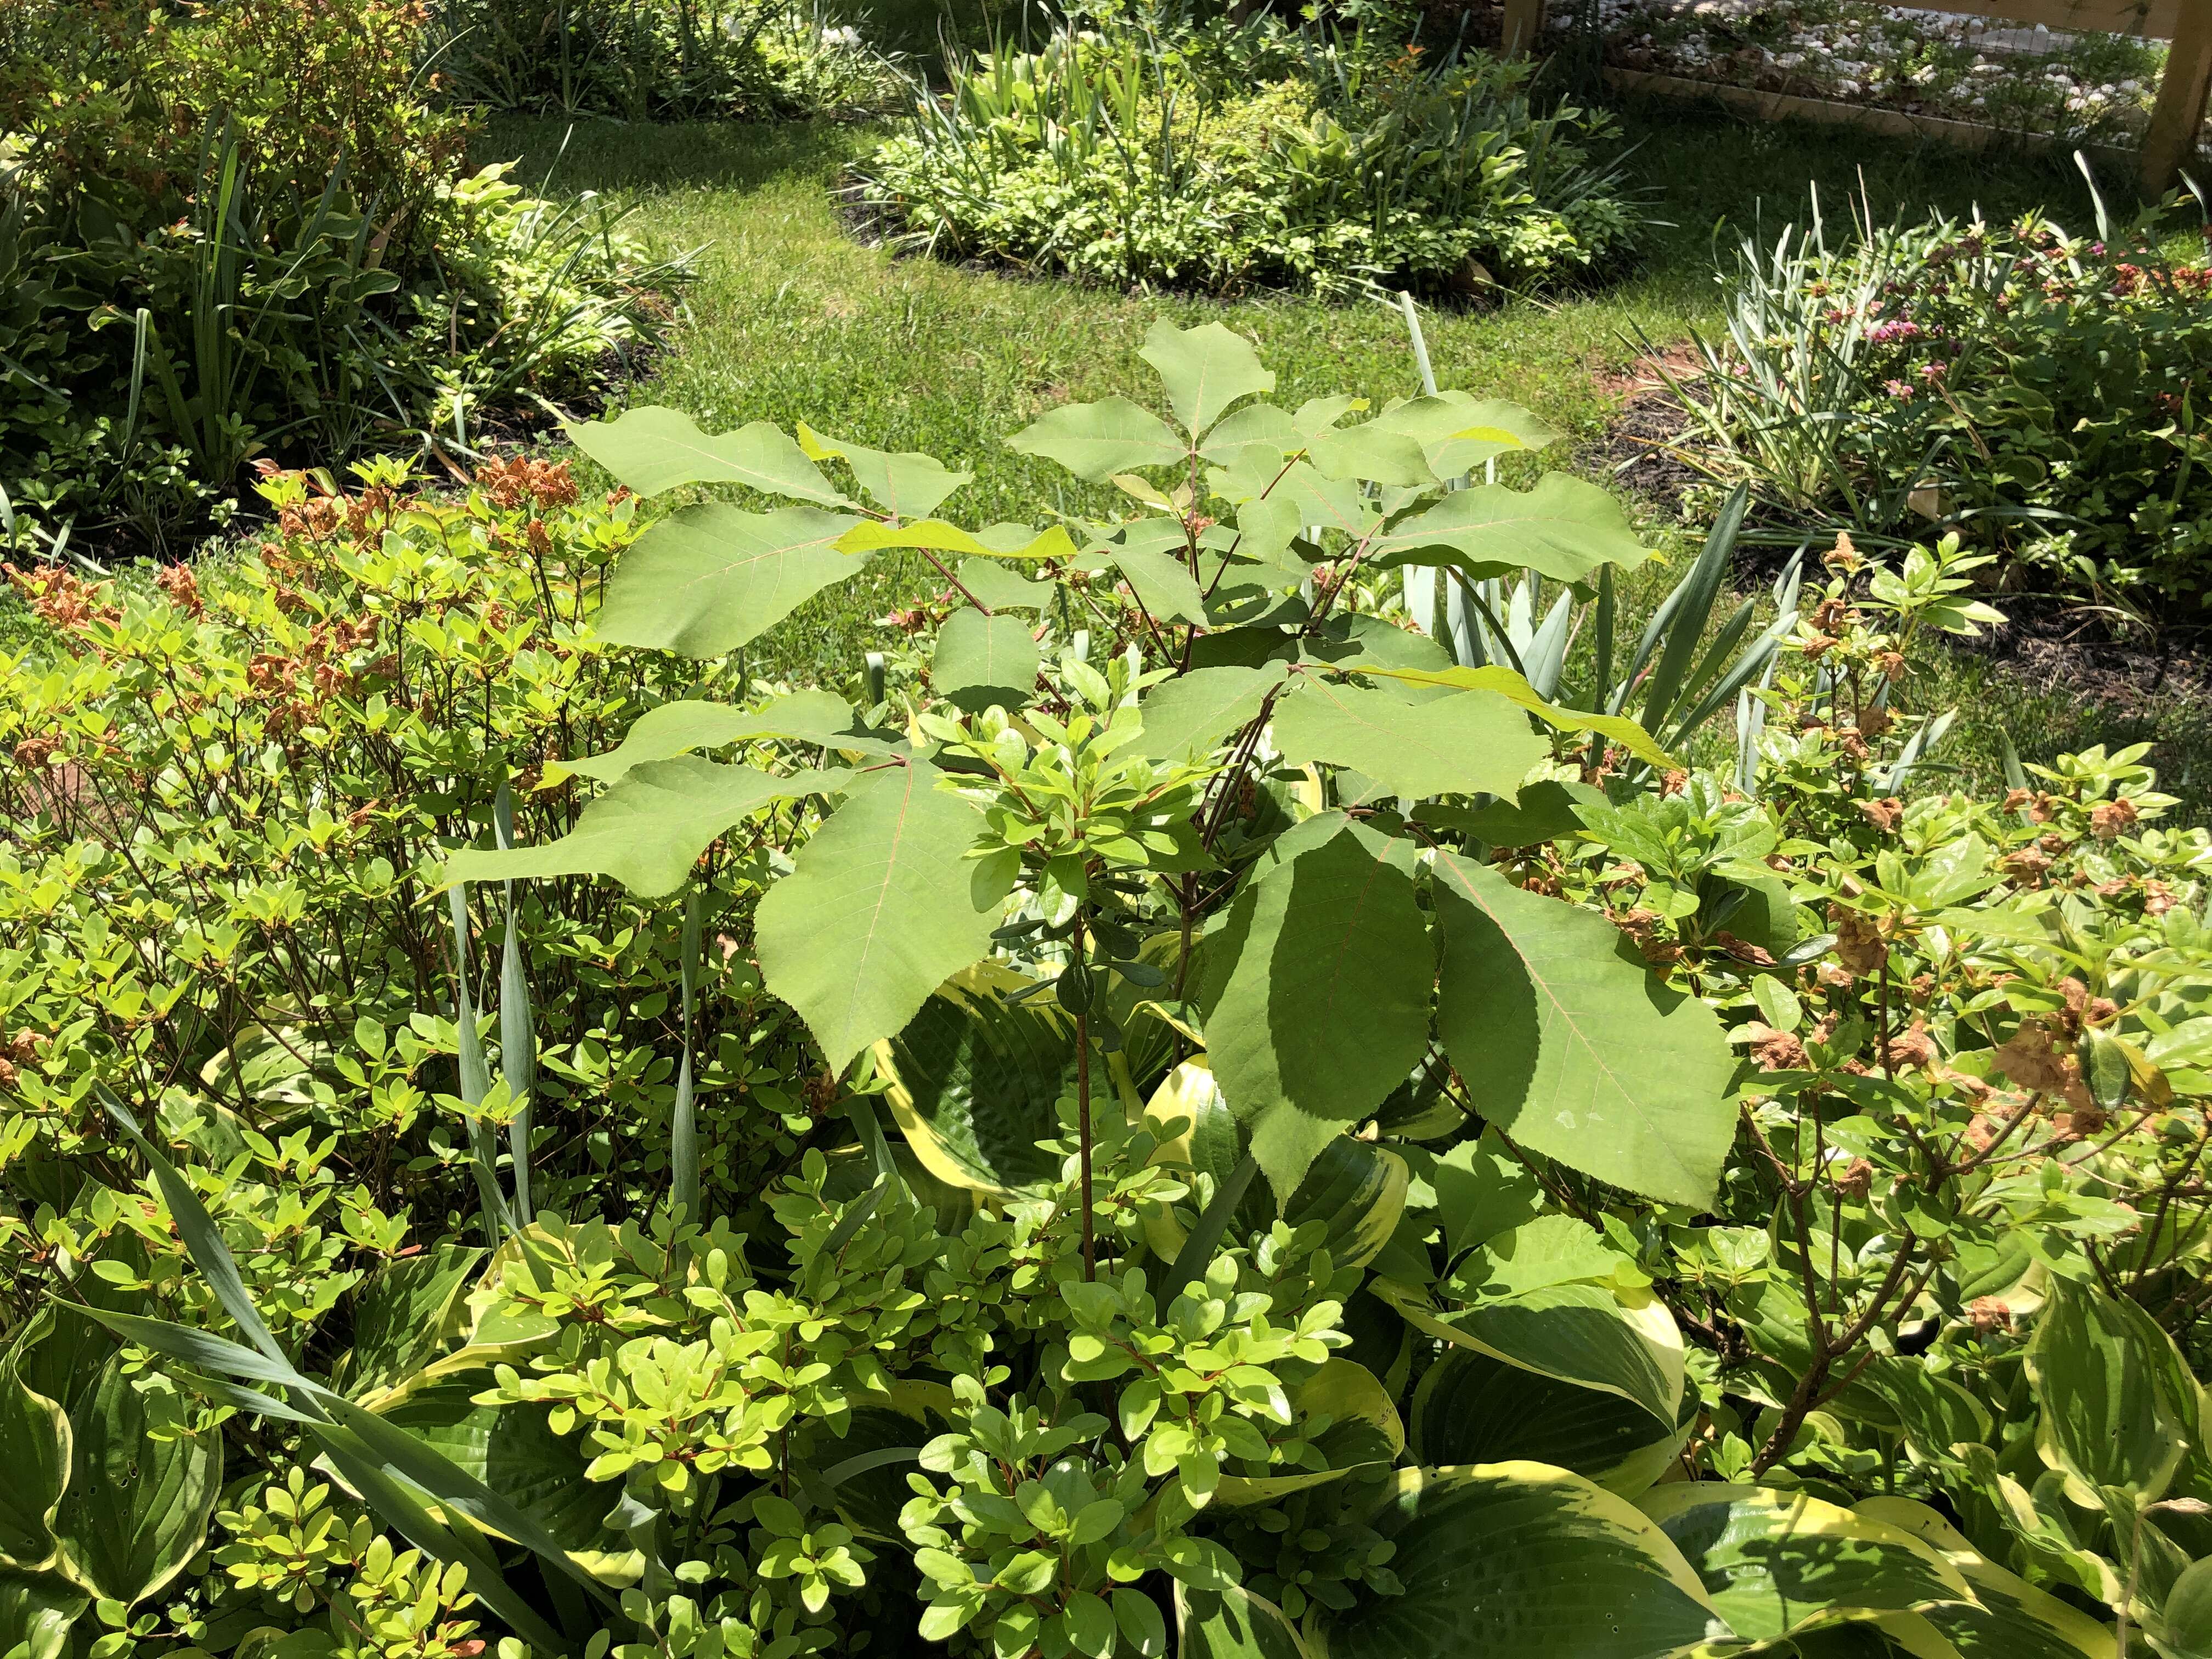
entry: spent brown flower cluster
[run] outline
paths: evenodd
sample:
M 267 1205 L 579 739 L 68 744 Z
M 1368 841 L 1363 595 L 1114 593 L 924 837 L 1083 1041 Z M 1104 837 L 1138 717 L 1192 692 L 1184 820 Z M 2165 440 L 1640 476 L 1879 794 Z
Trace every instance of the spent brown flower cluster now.
M 476 482 L 495 505 L 510 510 L 531 504 L 545 510 L 574 505 L 580 496 L 568 462 L 550 462 L 519 455 L 504 460 L 490 459 L 477 471 Z

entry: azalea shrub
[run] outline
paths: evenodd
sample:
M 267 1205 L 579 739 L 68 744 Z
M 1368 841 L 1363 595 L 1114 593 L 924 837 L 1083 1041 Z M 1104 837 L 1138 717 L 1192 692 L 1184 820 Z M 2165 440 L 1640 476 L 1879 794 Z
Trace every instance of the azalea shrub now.
M 1127 501 L 1100 519 L 963 526 L 961 470 L 802 427 L 708 433 L 666 409 L 570 428 L 625 493 L 583 501 L 558 468 L 521 462 L 447 501 L 376 470 L 343 493 L 289 476 L 259 565 L 145 592 L 23 572 L 52 640 L 7 677 L 12 925 L 34 944 L 7 957 L 0 1435 L 21 1477 L 0 1507 L 0 1639 L 38 1659 L 124 1654 L 791 1654 L 1668 1656 L 1696 1651 L 2191 1653 L 2203 1644 L 2212 1471 L 2203 1425 L 2212 836 L 2178 829 L 2139 750 L 2053 757 L 1995 800 L 1948 792 L 1906 646 L 1994 620 L 1955 540 L 1885 565 L 1837 543 L 1740 694 L 1746 757 L 1720 774 L 1682 765 L 1662 674 L 1577 663 L 1548 695 L 1408 625 L 1405 572 L 1455 586 L 1541 573 L 1583 623 L 1651 554 L 1603 489 L 1555 471 L 1523 488 L 1462 482 L 1557 436 L 1514 405 L 1462 392 L 1280 408 L 1265 365 L 1226 328 L 1160 326 L 1145 342 L 1160 396 L 1060 407 L 1011 441 Z M 741 653 L 804 601 L 895 552 L 938 568 L 944 614 L 850 688 L 750 685 Z M 1713 649 L 1656 627 L 1645 644 L 1669 661 Z
M 1540 112 L 1527 95 L 1528 66 L 1489 56 L 1291 32 L 1265 12 L 1240 25 L 1136 18 L 1109 9 L 1059 31 L 1034 52 L 1007 44 L 952 62 L 945 94 L 918 90 L 908 121 L 857 168 L 859 198 L 891 233 L 943 256 L 985 258 L 1097 283 L 1232 292 L 1267 286 L 1339 294 L 1376 282 L 1494 300 L 1503 287 L 1542 287 L 1586 279 L 1613 268 L 1632 243 L 1641 216 L 1616 175 L 1607 118 L 1567 104 Z
M 428 102 L 416 61 L 425 40 L 421 8 L 383 0 L 343 8 L 292 0 L 175 5 L 145 0 L 96 7 L 29 0 L 0 9 L 0 349 L 9 367 L 0 396 L 0 471 L 8 483 L 4 538 L 19 549 L 73 535 L 76 545 L 179 551 L 253 502 L 248 473 L 255 463 L 323 465 L 394 447 L 470 453 L 484 422 L 591 393 L 654 337 L 679 268 L 650 264 L 619 217 L 593 198 L 559 204 L 529 196 L 501 165 L 467 167 L 468 122 Z
M 2088 594 L 2141 612 L 2172 600 L 2193 611 L 2212 590 L 2212 428 L 2207 428 L 2203 390 L 2212 365 L 2212 229 L 2176 234 L 2158 216 L 2105 235 L 2069 230 L 2033 214 L 2011 224 L 1937 219 L 1837 237 L 1820 224 L 1744 247 L 1723 278 L 1728 329 L 1702 346 L 1704 375 L 1680 390 L 1690 420 L 1689 455 L 1727 483 L 1746 477 L 1796 523 L 1847 525 L 1859 538 L 1910 538 L 1937 522 L 2006 559 L 2014 584 Z

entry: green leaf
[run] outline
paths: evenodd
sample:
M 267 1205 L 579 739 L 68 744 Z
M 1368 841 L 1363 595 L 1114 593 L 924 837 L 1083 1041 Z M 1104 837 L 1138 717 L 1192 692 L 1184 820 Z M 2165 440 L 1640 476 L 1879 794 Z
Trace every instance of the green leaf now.
M 464 1332 L 468 1310 L 465 1298 L 485 1253 L 480 1249 L 447 1244 L 420 1255 L 389 1262 L 364 1281 L 353 1294 L 352 1346 L 348 1351 L 344 1382 L 347 1393 L 355 1397 L 386 1387 L 425 1366 Z
M 1393 1464 L 1406 1447 L 1405 1431 L 1389 1390 L 1365 1366 L 1348 1358 L 1332 1357 L 1310 1377 L 1291 1391 L 1290 1401 L 1294 1418 L 1305 1424 L 1326 1417 L 1329 1425 L 1312 1438 L 1328 1467 L 1284 1474 L 1244 1477 L 1224 1474 L 1214 1493 L 1212 1503 L 1226 1507 L 1278 1503 L 1289 1495 L 1338 1480 L 1355 1470 L 1378 1470 Z
M 959 585 L 976 600 L 994 611 L 1025 609 L 1039 611 L 1053 601 L 1057 590 L 1052 582 L 1025 578 L 993 556 L 973 556 L 963 559 L 956 572 Z
M 831 487 L 793 439 L 770 423 L 758 421 L 730 434 L 704 434 L 689 416 L 666 407 L 649 406 L 629 410 L 612 422 L 571 422 L 563 428 L 578 447 L 637 495 L 650 497 L 691 483 L 734 483 L 771 494 L 825 505 L 846 505 L 848 499 Z
M 1936 1511 L 1909 1499 L 1875 1497 L 1852 1506 L 1854 1514 L 1910 1534 L 1936 1551 L 1960 1573 L 1973 1593 L 1974 1601 L 1943 1601 L 1922 1609 L 1920 1614 L 1966 1659 L 2111 1659 L 2115 1644 L 2110 1627 L 1984 1559 Z
M 1402 1595 L 1365 1595 L 1343 1613 L 1318 1608 L 1308 1624 L 1317 1659 L 1646 1659 L 1726 1632 L 1695 1575 L 1665 1535 L 1622 1499 L 1568 1472 L 1528 1462 L 1401 1472 L 1370 1524 L 1396 1547 L 1389 1565 L 1404 1586 Z
M 1416 1457 L 1425 1465 L 1528 1461 L 1565 1468 L 1623 1496 L 1632 1498 L 1654 1483 L 1670 1466 L 1687 1428 L 1666 1429 L 1643 1407 L 1613 1392 L 1583 1387 L 1516 1367 L 1477 1350 L 1455 1346 L 1425 1372 L 1413 1404 L 1412 1439 Z
M 1606 921 L 1577 905 L 1517 890 L 1492 867 L 1441 851 L 1434 862 L 1434 895 L 1445 939 L 1438 1005 L 1438 1031 L 1468 1086 L 1473 1107 L 1519 1144 L 1625 1189 L 1678 1203 L 1710 1206 L 1737 1121 L 1726 1091 L 1735 1066 L 1715 1014 L 1699 1000 L 1666 988 Z
M 434 1451 L 523 1513 L 565 1549 L 592 1558 L 608 1541 L 601 1522 L 610 1506 L 610 1492 L 586 1478 L 586 1457 L 581 1437 L 563 1437 L 551 1431 L 546 1407 L 532 1404 L 477 1405 L 471 1396 L 492 1386 L 493 1377 L 487 1370 L 460 1374 L 410 1390 L 376 1415 Z
M 1285 759 L 1297 765 L 1316 760 L 1356 768 L 1390 793 L 1410 800 L 1448 793 L 1513 794 L 1530 768 L 1550 757 L 1550 744 L 1530 730 L 1526 714 L 1506 699 L 1492 693 L 1468 691 L 1413 703 L 1388 690 L 1315 679 L 1279 705 L 1273 721 L 1275 744 Z
M 1166 683 L 1149 693 L 1141 702 L 1142 732 L 1130 751 L 1165 761 L 1204 760 L 1230 733 L 1241 729 L 1258 714 L 1270 691 L 1283 684 L 1288 675 L 1287 665 L 1273 663 L 1259 667 L 1227 666 L 1202 668 Z
M 1911 1534 L 1801 1493 L 1717 1483 L 1680 1482 L 1655 1487 L 1638 1504 L 1680 1550 L 1736 1634 L 1758 1640 L 1778 1637 L 1832 1609 L 1911 1610 L 1936 1602 L 1973 1599 L 1966 1583 L 1941 1554 Z
M 2048 1462 L 2085 1486 L 2125 1488 L 2146 1505 L 2163 1493 L 2186 1449 L 2182 1428 L 2171 1412 L 2161 1381 L 2160 1356 L 2141 1341 L 2120 1308 L 2097 1291 L 2055 1276 L 2024 1356 L 2041 1408 L 2037 1445 Z
M 971 472 L 951 471 L 930 456 L 914 452 L 889 453 L 826 437 L 801 422 L 797 428 L 799 446 L 811 460 L 842 458 L 851 468 L 860 488 L 884 509 L 902 519 L 926 518 L 954 491 L 973 480 Z
M 1096 403 L 1061 405 L 1007 440 L 1007 447 L 1020 453 L 1038 455 L 1053 460 L 1086 481 L 1101 483 L 1115 473 L 1139 467 L 1184 462 L 1189 451 L 1186 443 L 1166 422 L 1125 398 L 1115 398 Z
M 223 1447 L 218 1429 L 161 1440 L 152 1439 L 143 1402 L 118 1356 L 108 1362 L 95 1388 L 72 1414 L 73 1449 L 69 1482 L 53 1522 L 64 1573 L 95 1595 L 135 1605 L 167 1584 L 201 1547 L 222 1482 Z
M 1054 525 L 1042 531 L 1012 524 L 994 525 L 977 533 L 937 520 L 923 520 L 896 526 L 863 520 L 845 533 L 836 545 L 847 554 L 863 554 L 886 548 L 918 549 L 1002 559 L 1047 560 L 1073 558 L 1077 551 L 1073 538 L 1064 527 Z
M 1493 691 L 1537 715 L 1540 720 L 1561 731 L 1595 732 L 1653 765 L 1671 766 L 1674 759 L 1636 722 L 1624 717 L 1599 714 L 1554 706 L 1536 694 L 1523 677 L 1498 665 L 1431 670 L 1371 666 L 1364 663 L 1358 667 L 1360 673 L 1416 687 L 1441 687 Z
M 51 1524 L 68 1480 L 71 1462 L 72 1433 L 69 1417 L 58 1403 L 21 1382 L 16 1361 L 12 1358 L 0 1366 L 0 1471 L 5 1472 L 0 1481 L 0 1568 L 33 1568 L 48 1560 L 57 1546 Z
M 69 1650 L 70 1632 L 87 1608 L 88 1598 L 67 1582 L 55 1576 L 0 1571 L 0 1653 L 14 1659 L 63 1659 Z
M 1174 411 L 1194 438 L 1202 436 L 1231 405 L 1244 398 L 1273 392 L 1277 377 L 1263 367 L 1252 343 L 1217 322 L 1183 331 L 1164 319 L 1152 325 L 1139 355 L 1159 374 Z
M 1179 1583 L 1174 1587 L 1178 1637 L 1177 1659 L 1313 1659 L 1293 1626 L 1275 1604 L 1240 1587 L 1200 1590 Z
M 1598 485 L 1560 473 L 1546 473 L 1533 489 L 1523 493 L 1502 485 L 1480 485 L 1448 494 L 1429 508 L 1391 526 L 1371 542 L 1368 564 L 1381 569 L 1403 564 L 1448 564 L 1474 580 L 1527 570 L 1565 582 L 1582 582 L 1602 564 L 1629 569 L 1651 556 L 1638 538 L 1619 501 Z
M 1602 791 L 1581 784 L 1545 779 L 1519 789 L 1516 799 L 1500 799 L 1476 810 L 1439 805 L 1423 808 L 1417 815 L 1420 821 L 1473 836 L 1496 847 L 1516 848 L 1569 838 L 1582 832 L 1581 807 L 1606 803 Z
M 1355 1138 L 1340 1135 L 1325 1145 L 1283 1208 L 1283 1217 L 1293 1228 L 1316 1222 L 1324 1227 L 1324 1245 L 1338 1269 L 1369 1265 L 1390 1240 L 1404 1212 L 1411 1176 L 1404 1159 L 1395 1152 Z
M 932 663 L 931 690 L 963 708 L 975 712 L 995 703 L 1015 710 L 1025 706 L 1034 691 L 1041 659 L 1030 623 L 1018 616 L 993 614 L 963 607 L 947 618 L 939 632 Z
M 756 924 L 758 956 L 768 988 L 797 1010 L 822 1045 L 832 1071 L 840 1071 L 866 1046 L 896 1033 L 945 980 L 987 955 L 997 915 L 974 907 L 965 854 L 981 827 L 979 813 L 959 796 L 939 789 L 938 769 L 917 761 L 858 780 L 842 805 L 799 851 L 793 873 L 771 888 L 760 904 Z
M 764 514 L 746 513 L 723 503 L 688 507 L 654 524 L 621 556 L 596 623 L 601 636 L 615 644 L 667 650 L 697 658 L 718 657 L 755 639 L 821 589 L 860 572 L 867 558 L 839 550 L 839 540 L 860 520 L 811 507 L 784 508 Z
M 1498 400 L 1479 400 L 1463 391 L 1447 391 L 1394 405 L 1376 417 L 1370 424 L 1412 435 L 1421 446 L 1436 477 L 1452 477 L 1504 453 L 1537 451 L 1560 441 L 1565 435 L 1517 404 Z
M 630 766 L 616 783 L 586 805 L 574 829 L 556 841 L 506 851 L 463 848 L 448 857 L 448 880 L 485 881 L 587 874 L 615 877 L 639 896 L 658 896 L 680 887 L 698 858 L 714 840 L 765 805 L 846 787 L 849 775 L 841 770 L 800 772 L 786 776 L 687 756 Z
M 1606 1288 L 1587 1284 L 1562 1285 L 1445 1310 L 1408 1287 L 1378 1279 L 1374 1291 L 1419 1331 L 1558 1381 L 1617 1395 L 1641 1407 L 1662 1431 L 1674 1425 L 1680 1401 L 1685 1364 L 1680 1335 L 1664 1306 L 1646 1295 L 1632 1306 Z
M 2181 1572 L 2170 1589 L 2159 1615 L 2160 1650 L 2166 1659 L 2212 1659 L 2212 1558 L 2196 1561 Z
M 767 737 L 802 742 L 836 750 L 886 756 L 906 747 L 897 736 L 859 726 L 850 705 L 831 693 L 810 689 L 776 696 L 755 710 L 699 701 L 675 701 L 648 710 L 631 725 L 619 747 L 608 753 L 550 765 L 548 781 L 573 773 L 612 784 L 635 765 Z
M 885 1099 L 908 1144 L 927 1171 L 957 1187 L 1003 1199 L 1016 1197 L 1058 1178 L 1060 1160 L 1036 1144 L 1058 1135 L 1057 1101 L 1074 1086 L 1075 1052 L 1072 1022 L 1056 1003 L 1041 996 L 1011 1001 L 1010 994 L 1034 981 L 988 962 L 955 974 L 926 1000 L 915 1017 L 875 1048 L 879 1072 L 890 1084 Z
M 1175 520 L 1149 520 L 1122 527 L 1120 540 L 1097 543 L 1092 550 L 1109 557 L 1127 580 L 1135 597 L 1155 622 L 1207 625 L 1209 621 L 1204 594 L 1183 560 L 1184 541 L 1181 525 Z
M 1252 1152 L 1281 1200 L 1294 1194 L 1310 1164 L 1337 1133 L 1373 1111 L 1412 1069 L 1426 1048 L 1431 957 L 1409 873 L 1374 853 L 1347 829 L 1304 849 L 1246 887 L 1206 945 L 1206 1027 L 1212 1066 L 1234 1112 L 1252 1127 Z

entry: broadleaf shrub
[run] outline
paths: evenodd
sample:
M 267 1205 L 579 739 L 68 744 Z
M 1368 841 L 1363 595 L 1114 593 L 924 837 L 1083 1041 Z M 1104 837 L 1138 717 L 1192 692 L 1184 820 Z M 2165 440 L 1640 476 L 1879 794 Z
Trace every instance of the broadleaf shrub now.
M 483 413 L 591 392 L 620 356 L 648 343 L 664 307 L 653 291 L 681 272 L 649 265 L 617 216 L 592 198 L 562 206 L 527 198 L 495 167 L 466 169 L 467 121 L 426 103 L 416 73 L 424 22 L 419 7 L 380 0 L 356 9 L 275 0 L 210 6 L 131 3 L 92 8 L 27 0 L 0 13 L 0 126 L 9 148 L 0 185 L 1 349 L 11 367 L 0 397 L 0 459 L 21 539 L 75 532 L 78 545 L 117 538 L 173 551 L 244 504 L 249 463 L 326 464 L 396 443 L 469 448 Z
M 1403 624 L 1403 567 L 1468 586 L 1540 572 L 1571 594 L 1648 556 L 1615 502 L 1578 480 L 1455 488 L 1484 459 L 1550 442 L 1523 410 L 1463 393 L 1282 410 L 1252 348 L 1225 328 L 1159 325 L 1144 346 L 1165 398 L 1062 406 L 1013 439 L 1128 498 L 1115 516 L 969 529 L 941 513 L 967 480 L 933 459 L 761 423 L 711 434 L 665 410 L 571 428 L 638 496 L 583 503 L 557 467 L 502 465 L 460 501 L 408 495 L 395 467 L 343 497 L 297 474 L 270 482 L 278 529 L 254 565 L 142 592 L 24 572 L 52 638 L 4 686 L 9 920 L 36 947 L 3 958 L 1 1436 L 26 1479 L 0 1503 L 0 1619 L 43 1659 L 170 1654 L 773 1656 L 942 1644 L 953 1654 L 1676 1655 L 1847 1638 L 1877 1652 L 2190 1650 L 2212 1490 L 2202 1422 L 2212 836 L 2160 825 L 2172 804 L 2135 750 L 2057 757 L 1995 801 L 1926 787 L 1944 715 L 1917 705 L 1917 643 L 1990 621 L 1955 539 L 1880 566 L 1839 540 L 1748 696 L 1770 716 L 1726 776 L 1669 763 L 1685 685 L 1572 662 L 1552 698 Z M 939 563 L 949 613 L 887 661 L 866 695 L 746 684 L 732 651 L 890 548 Z M 128 1447 L 191 1502 L 137 1504 L 75 1452 Z M 660 510 L 652 497 L 734 483 L 752 493 Z
M 495 110 L 605 115 L 629 120 L 768 119 L 890 107 L 902 83 L 892 65 L 866 46 L 858 27 L 787 0 L 434 0 L 422 55 L 443 98 Z
M 1290 33 L 1265 13 L 1242 26 L 1139 21 L 1110 10 L 1059 31 L 1034 52 L 1007 45 L 953 64 L 945 94 L 921 93 L 906 126 L 858 166 L 860 198 L 890 229 L 940 254 L 984 258 L 1098 283 L 1232 292 L 1268 286 L 1340 293 L 1376 282 L 1474 295 L 1577 280 L 1604 270 L 1632 241 L 1638 217 L 1605 156 L 1611 137 L 1606 117 L 1567 105 L 1540 113 L 1526 95 L 1527 67 L 1480 53 L 1425 56 L 1420 49 Z

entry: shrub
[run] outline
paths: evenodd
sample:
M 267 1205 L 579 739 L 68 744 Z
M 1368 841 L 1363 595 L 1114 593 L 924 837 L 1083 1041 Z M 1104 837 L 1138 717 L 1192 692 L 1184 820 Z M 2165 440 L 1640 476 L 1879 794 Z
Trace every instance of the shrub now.
M 1266 15 L 1239 27 L 1157 29 L 1109 15 L 1096 30 L 1065 28 L 1035 53 L 1003 47 L 953 64 L 948 94 L 919 98 L 912 120 L 858 167 L 863 198 L 900 233 L 944 254 L 988 258 L 1114 285 L 1148 284 L 1229 292 L 1264 285 L 1340 293 L 1370 281 L 1473 293 L 1572 280 L 1600 270 L 1629 242 L 1637 220 L 1609 167 L 1592 157 L 1610 137 L 1607 118 L 1569 106 L 1539 114 L 1525 96 L 1526 66 L 1455 52 L 1432 62 L 1416 48 L 1334 45 L 1285 34 Z
M 1701 344 L 1706 374 L 1682 397 L 1702 447 L 1690 452 L 1726 482 L 1748 477 L 1797 523 L 1844 524 L 1865 539 L 1909 538 L 1932 519 L 2013 561 L 2015 581 L 2043 580 L 2138 608 L 2148 592 L 2200 605 L 2212 592 L 2212 443 L 2201 391 L 2212 370 L 2212 267 L 2200 252 L 2164 251 L 2146 223 L 2118 244 L 2070 234 L 2033 216 L 2012 225 L 1929 220 L 1829 243 L 1820 224 L 1763 246 L 1746 242 L 1726 280 L 1726 337 Z
M 4 1199 L 15 1319 L 0 1358 L 0 1428 L 16 1459 L 0 1628 L 37 1653 L 615 1654 L 623 1659 L 912 1648 L 1043 1656 L 1297 1652 L 1474 1659 L 1543 1632 L 1546 1651 L 1634 1658 L 1870 1627 L 1911 1653 L 2118 1648 L 2111 1619 L 2189 1650 L 2212 1482 L 2201 1423 L 2208 835 L 2160 829 L 2168 802 L 2134 751 L 2063 758 L 2000 802 L 1905 791 L 1942 724 L 1911 706 L 1905 644 L 1978 621 L 1955 543 L 1887 571 L 1839 544 L 1771 677 L 1752 784 L 1662 768 L 1668 699 L 1630 719 L 1549 702 L 1510 670 L 1463 667 L 1374 608 L 1398 564 L 1581 580 L 1644 556 L 1601 491 L 1552 475 L 1526 491 L 1445 482 L 1544 434 L 1512 406 L 1443 392 L 1345 425 L 1345 405 L 1272 406 L 1272 377 L 1226 329 L 1152 333 L 1173 423 L 1123 399 L 1058 409 L 1014 440 L 1136 504 L 1119 520 L 969 532 L 933 514 L 965 475 L 807 431 L 702 434 L 665 410 L 574 431 L 641 492 L 738 482 L 797 505 L 583 506 L 556 469 L 502 468 L 460 503 L 408 501 L 384 471 L 345 499 L 278 481 L 279 538 L 221 592 L 180 574 L 142 599 L 42 572 L 25 578 L 72 661 L 3 682 L 23 708 L 8 810 L 34 849 L 8 884 L 39 947 L 11 961 Z M 866 709 L 817 690 L 745 699 L 718 660 L 890 547 L 937 560 L 961 603 Z M 464 972 L 453 1023 L 416 1007 L 434 975 L 441 876 Z M 471 945 L 468 894 L 512 880 L 496 975 Z M 324 610 L 331 570 L 366 591 L 378 637 Z M 694 1085 L 807 1075 L 806 1096 Z M 98 1474 L 127 1455 L 159 1507 Z
M 425 53 L 446 95 L 462 103 L 501 110 L 607 115 L 629 120 L 791 118 L 842 109 L 887 108 L 900 82 L 888 63 L 864 46 L 857 27 L 829 23 L 820 12 L 777 0 L 437 0 Z
M 165 549 L 234 510 L 247 462 L 341 459 L 401 435 L 465 450 L 482 409 L 587 391 L 611 356 L 641 343 L 657 315 L 648 284 L 674 273 L 647 270 L 611 215 L 592 201 L 566 210 L 524 198 L 497 167 L 464 173 L 465 124 L 422 104 L 413 84 L 420 10 L 378 0 L 357 9 L 267 0 L 209 7 L 64 6 L 26 0 L 0 21 L 0 129 L 9 134 L 10 168 L 0 184 L 0 270 L 9 289 L 0 340 L 11 369 L 0 403 L 0 462 L 25 532 L 117 532 Z

